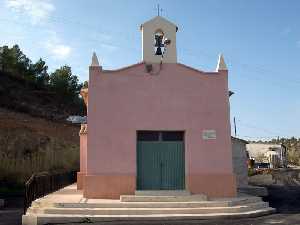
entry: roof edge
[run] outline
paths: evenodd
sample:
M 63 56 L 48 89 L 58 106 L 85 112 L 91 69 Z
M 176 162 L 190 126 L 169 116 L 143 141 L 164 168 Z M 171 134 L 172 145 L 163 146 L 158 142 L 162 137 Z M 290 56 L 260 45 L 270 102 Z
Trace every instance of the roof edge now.
M 246 144 L 249 144 L 249 142 L 243 139 L 242 139 L 235 137 L 231 136 L 231 139 L 234 139 L 242 142 Z
M 128 66 L 127 66 L 112 70 L 102 70 L 102 72 L 105 72 L 103 73 L 108 72 L 117 72 L 132 68 L 133 67 L 144 64 L 144 62 L 142 61 Z
M 178 30 L 178 26 L 172 22 L 161 16 L 155 16 L 155 17 L 145 22 L 140 25 L 140 29 L 142 30 L 143 26 L 148 23 L 152 21 L 157 19 L 161 19 L 175 27 L 176 27 L 176 33 Z
M 177 62 L 176 64 L 186 68 L 194 71 L 197 72 L 201 73 L 205 75 L 218 75 L 221 73 L 218 71 L 205 71 L 198 69 L 192 67 L 184 64 L 180 63 Z

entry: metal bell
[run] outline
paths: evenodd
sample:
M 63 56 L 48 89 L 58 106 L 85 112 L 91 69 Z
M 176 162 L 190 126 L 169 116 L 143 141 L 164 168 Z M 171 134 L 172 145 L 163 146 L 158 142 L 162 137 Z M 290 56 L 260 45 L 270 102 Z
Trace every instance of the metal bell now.
M 161 35 L 155 35 L 155 46 L 156 48 L 155 55 L 162 55 L 162 51 L 161 48 L 165 46 L 164 45 L 162 42 L 163 36 Z
M 161 47 L 157 47 L 156 50 L 155 55 L 162 55 L 162 52 Z
M 163 44 L 162 43 L 163 36 L 161 35 L 155 35 L 155 47 L 162 47 Z

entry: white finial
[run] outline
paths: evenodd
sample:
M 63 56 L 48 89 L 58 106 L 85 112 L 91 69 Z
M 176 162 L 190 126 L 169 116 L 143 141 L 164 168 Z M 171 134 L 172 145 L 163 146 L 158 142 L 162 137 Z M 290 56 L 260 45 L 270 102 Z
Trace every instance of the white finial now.
M 92 61 L 91 65 L 92 67 L 96 67 L 100 66 L 99 63 L 97 56 L 95 52 L 93 52 Z
M 224 60 L 224 58 L 222 54 L 220 54 L 219 57 L 217 66 L 216 71 L 227 70 L 228 70 Z

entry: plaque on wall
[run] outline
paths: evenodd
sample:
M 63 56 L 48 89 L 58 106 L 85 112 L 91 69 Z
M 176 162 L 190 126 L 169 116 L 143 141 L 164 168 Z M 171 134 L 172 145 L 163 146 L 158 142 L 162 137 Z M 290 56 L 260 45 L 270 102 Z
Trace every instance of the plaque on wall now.
M 202 134 L 202 138 L 205 140 L 216 139 L 216 130 L 203 130 Z

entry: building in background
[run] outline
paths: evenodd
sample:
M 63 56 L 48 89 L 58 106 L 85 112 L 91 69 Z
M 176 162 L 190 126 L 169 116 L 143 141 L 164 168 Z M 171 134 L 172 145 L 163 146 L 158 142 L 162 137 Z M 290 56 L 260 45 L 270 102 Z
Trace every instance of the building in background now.
M 248 160 L 249 160 L 246 149 L 246 144 L 247 146 L 248 142 L 242 139 L 234 137 L 231 138 L 232 146 L 232 147 L 233 170 L 236 176 L 237 189 L 239 193 L 243 193 L 251 195 L 263 197 L 268 195 L 268 190 L 264 187 L 249 185 L 248 180 Z
M 257 143 L 251 143 L 246 145 L 250 160 L 251 159 L 254 159 L 256 164 L 263 163 L 269 163 L 270 167 L 270 168 L 287 167 L 287 149 L 285 145 L 281 144 L 277 144 Z
M 236 179 L 237 187 L 244 187 L 248 185 L 248 164 L 247 166 L 248 158 L 246 152 L 246 146 L 248 142 L 242 139 L 234 137 L 231 138 L 232 146 L 232 150 L 233 166 L 233 170 L 236 176 Z

